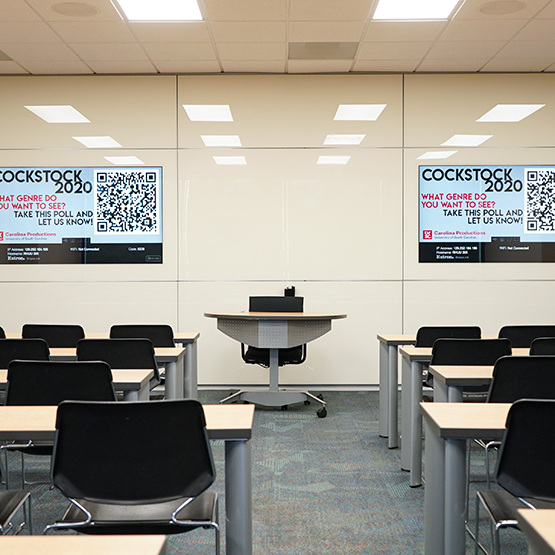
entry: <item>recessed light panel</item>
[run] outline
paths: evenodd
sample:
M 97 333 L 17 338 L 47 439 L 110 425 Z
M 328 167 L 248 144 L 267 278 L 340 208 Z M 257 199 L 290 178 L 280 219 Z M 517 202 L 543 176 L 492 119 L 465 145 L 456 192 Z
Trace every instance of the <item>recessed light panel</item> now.
M 136 156 L 108 156 L 103 158 L 107 159 L 106 160 L 115 165 L 144 165 L 144 162 Z
M 110 136 L 85 136 L 79 137 L 75 136 L 74 139 L 81 143 L 85 146 L 89 148 L 117 148 L 122 146 Z
M 182 105 L 191 121 L 220 122 L 224 122 L 233 121 L 233 119 L 229 105 Z
M 359 145 L 366 136 L 365 134 L 328 134 L 324 142 L 324 145 Z
M 457 151 L 430 151 L 423 154 L 416 159 L 422 160 L 429 159 L 445 159 L 457 153 Z
M 545 104 L 498 104 L 477 120 L 477 122 L 518 122 L 545 106 Z
M 373 20 L 443 20 L 448 18 L 460 0 L 379 0 L 379 2 L 373 16 Z
M 321 165 L 343 165 L 348 163 L 351 157 L 352 156 L 337 156 L 339 155 L 332 156 L 320 155 L 316 164 Z
M 88 119 L 70 105 L 47 105 L 43 106 L 26 106 L 24 107 L 48 123 L 91 123 Z
M 201 135 L 202 140 L 207 147 L 238 147 L 242 146 L 239 135 Z
M 214 156 L 213 158 L 217 165 L 245 165 L 247 164 L 245 156 Z
M 334 120 L 357 121 L 376 121 L 385 108 L 387 104 L 340 104 L 334 117 Z
M 198 21 L 203 19 L 198 5 L 197 0 L 116 0 L 128 20 L 133 21 Z
M 441 145 L 443 146 L 478 146 L 488 140 L 493 135 L 484 135 L 462 134 L 457 134 L 459 135 L 454 135 L 448 140 Z

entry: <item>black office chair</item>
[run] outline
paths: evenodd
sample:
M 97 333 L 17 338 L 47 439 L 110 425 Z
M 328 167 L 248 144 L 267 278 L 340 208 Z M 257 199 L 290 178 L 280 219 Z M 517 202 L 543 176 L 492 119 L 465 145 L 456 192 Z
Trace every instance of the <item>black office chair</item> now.
M 48 345 L 46 341 L 42 339 L 0 339 L 0 369 L 7 369 L 11 361 L 16 359 L 27 360 L 49 360 L 50 355 Z
M 530 347 L 530 355 L 555 355 L 555 337 L 538 337 L 531 342 Z
M 63 402 L 58 409 L 56 424 L 56 437 L 52 466 L 52 482 L 70 500 L 70 505 L 61 519 L 45 528 L 45 533 L 54 529 L 69 529 L 88 534 L 177 534 L 201 527 L 213 527 L 216 537 L 216 553 L 219 553 L 219 530 L 217 516 L 217 494 L 208 490 L 216 476 L 202 405 L 197 400 L 178 400 L 128 403 L 105 403 Z
M 116 397 L 112 380 L 111 370 L 107 363 L 99 361 L 91 362 L 69 361 L 65 362 L 51 361 L 15 360 L 8 365 L 7 385 L 4 405 L 29 406 L 42 406 L 57 405 L 66 400 L 115 401 Z M 48 456 L 52 455 L 53 443 L 49 441 L 42 442 L 30 441 L 23 443 L 19 441 L 1 446 L 7 455 L 7 450 L 18 451 L 21 455 L 21 477 L 22 487 L 33 482 L 26 482 L 25 454 Z M 6 482 L 9 487 L 9 476 L 6 472 Z
M 555 337 L 555 325 L 510 325 L 508 326 L 504 326 L 499 330 L 498 337 L 501 338 L 508 338 L 511 342 L 512 348 L 528 348 L 534 339 L 541 337 Z
M 417 329 L 415 347 L 433 347 L 435 340 L 442 338 L 450 338 L 481 339 L 481 328 L 478 326 L 424 326 Z
M 506 428 L 499 452 L 496 473 L 497 484 L 504 490 L 488 490 L 476 493 L 475 554 L 479 551 L 479 514 L 481 504 L 485 507 L 494 527 L 493 541 L 495 553 L 500 554 L 500 529 L 508 527 L 519 528 L 517 508 L 555 508 L 555 480 L 553 480 L 553 462 L 555 458 L 555 443 L 551 440 L 555 426 L 555 400 L 527 400 L 516 401 L 510 408 L 506 423 Z
M 511 344 L 509 339 L 444 339 L 440 338 L 435 341 L 432 350 L 432 356 L 430 365 L 494 365 L 497 360 L 503 356 L 511 355 Z M 463 394 L 480 396 L 485 399 L 489 387 L 485 386 L 469 386 L 463 389 Z M 427 385 L 431 385 L 430 381 Z
M 77 342 L 85 336 L 83 327 L 79 325 L 67 324 L 25 324 L 22 328 L 22 338 L 41 338 L 45 340 L 50 348 L 76 347 Z
M 2 339 L 6 338 L 5 332 L 3 328 L 1 326 L 0 329 L 0 339 Z
M 0 491 L 0 535 L 9 535 L 13 530 L 13 535 L 18 535 L 28 521 L 29 524 L 29 534 L 33 533 L 32 525 L 31 504 L 31 493 L 23 490 L 7 490 L 5 491 Z M 17 526 L 14 520 L 22 507 L 24 511 L 24 518 Z
M 152 369 L 154 373 L 153 377 L 150 381 L 150 390 L 160 384 L 160 376 L 153 345 L 149 339 L 143 338 L 119 339 L 121 338 L 93 339 L 84 338 L 77 343 L 77 359 L 80 361 L 90 361 L 101 360 L 107 362 L 111 369 Z
M 172 327 L 166 324 L 117 324 L 110 327 L 110 338 L 146 338 L 150 340 L 154 347 L 175 347 L 174 334 Z

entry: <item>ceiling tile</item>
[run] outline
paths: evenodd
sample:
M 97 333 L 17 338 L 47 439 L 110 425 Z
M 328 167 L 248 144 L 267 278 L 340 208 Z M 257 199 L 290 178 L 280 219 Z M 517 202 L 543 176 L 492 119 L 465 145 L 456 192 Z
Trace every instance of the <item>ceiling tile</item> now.
M 499 15 L 495 16 L 485 14 L 479 10 L 485 4 L 501 3 L 501 0 L 466 0 L 456 15 L 456 20 L 467 19 L 485 19 L 491 21 L 497 19 L 527 19 L 532 17 L 542 9 L 550 0 L 523 0 L 524 9 L 505 15 Z
M 439 38 L 440 41 L 465 41 L 478 40 L 482 41 L 486 38 L 490 38 L 510 40 L 514 35 L 528 23 L 528 20 L 517 19 L 499 20 L 495 20 L 491 21 L 483 19 L 481 20 L 469 20 L 465 21 L 459 20 L 454 20 L 449 22 Z
M 424 57 L 430 48 L 432 43 L 426 42 L 403 42 L 391 43 L 365 42 L 360 45 L 356 58 L 370 60 L 404 60 Z
M 147 57 L 142 49 L 138 44 L 124 43 L 112 43 L 108 44 L 98 43 L 73 43 L 71 46 L 80 57 L 84 60 L 96 61 L 109 60 L 127 60 L 134 61 L 147 60 Z
M 284 73 L 285 69 L 285 61 L 238 61 L 226 60 L 222 62 L 224 72 L 231 73 L 256 73 L 260 72 L 265 73 Z
M 286 49 L 285 44 L 279 43 L 259 43 L 255 49 L 250 43 L 219 43 L 217 47 L 219 55 L 222 60 L 269 60 L 284 60 L 286 56 Z
M 476 72 L 480 70 L 487 61 L 487 58 L 462 58 L 458 59 L 425 59 L 416 69 L 417 72 Z
M 379 22 L 371 21 L 367 27 L 363 37 L 363 41 L 368 42 L 396 42 L 401 39 L 408 42 L 412 41 L 417 42 L 434 40 L 439 36 L 446 25 L 444 21 L 438 22 Z
M 505 45 L 505 41 L 472 41 L 468 42 L 462 41 L 445 41 L 435 43 L 430 50 L 426 57 L 430 59 L 462 59 L 466 58 L 483 59 L 488 59 L 495 54 Z
M 289 32 L 288 36 L 289 42 L 341 42 L 360 41 L 364 28 L 364 22 L 360 21 L 316 22 L 294 22 L 289 23 Z
M 0 49 L 8 55 L 14 60 L 23 62 L 26 61 L 77 61 L 78 57 L 69 47 L 62 43 L 50 43 L 47 48 L 42 44 L 32 43 L 5 44 L 0 42 Z
M 198 60 L 205 61 L 209 60 L 214 61 L 216 57 L 213 47 L 210 43 L 144 43 L 143 46 L 148 55 L 154 60 Z
M 414 71 L 420 62 L 420 59 L 410 60 L 357 60 L 354 62 L 353 71 L 358 72 L 398 72 L 409 73 Z
M 291 21 L 366 21 L 369 15 L 370 9 L 372 5 L 372 0 L 342 0 L 339 2 L 336 0 L 290 0 L 290 9 L 289 16 Z
M 13 74 L 27 74 L 28 72 L 15 62 L 11 61 L 0 61 L 0 74 L 8 75 Z
M 285 22 L 215 22 L 210 25 L 215 42 L 278 42 L 285 41 L 286 35 L 286 26 Z
M 287 0 L 256 0 L 255 2 L 247 0 L 204 0 L 206 11 L 210 21 L 285 21 L 287 18 Z
M 495 72 L 540 72 L 549 67 L 555 60 L 552 58 L 520 58 L 522 59 L 496 57 L 484 65 L 482 71 L 486 72 L 490 71 Z
M 51 27 L 65 42 L 72 43 L 83 43 L 104 42 L 113 43 L 136 42 L 136 39 L 129 29 L 126 23 L 122 21 L 116 22 L 105 22 L 93 21 L 87 22 L 77 21 L 52 22 Z
M 0 21 L 18 21 L 22 22 L 27 21 L 40 21 L 41 19 L 39 15 L 24 2 L 24 0 L 2 0 L 0 3 Z
M 64 15 L 51 8 L 57 4 L 64 3 L 64 0 L 25 0 L 41 17 L 48 21 L 122 21 L 120 16 L 110 0 L 86 0 L 83 2 L 75 2 L 95 7 L 98 12 L 92 16 L 80 17 Z
M 38 75 L 44 75 L 48 74 L 52 75 L 69 74 L 67 75 L 78 74 L 92 74 L 93 72 L 86 64 L 80 61 L 51 61 L 46 61 L 34 62 L 36 61 L 22 62 L 25 68 L 33 74 Z
M 40 43 L 59 43 L 60 39 L 52 29 L 45 23 L 36 21 L 30 22 L 13 22 L 0 21 L 0 41 L 3 43 L 15 43 L 19 42 Z
M 555 35 L 555 20 L 544 19 L 546 20 L 530 21 L 514 38 L 514 40 L 543 40 L 550 41 L 554 39 Z
M 530 58 L 551 58 L 555 59 L 555 40 L 550 41 L 515 41 L 507 45 L 498 53 L 498 57 L 503 58 L 515 58 L 519 59 Z
M 288 60 L 288 73 L 344 73 L 349 71 L 352 64 L 352 60 Z
M 129 27 L 139 41 L 148 42 L 210 42 L 211 39 L 207 23 L 203 21 L 201 22 L 163 23 L 150 23 L 130 22 Z
M 217 61 L 211 60 L 200 61 L 196 60 L 157 60 L 154 62 L 160 72 L 173 74 L 178 73 L 220 73 L 221 71 L 220 66 Z
M 128 61 L 122 61 L 118 60 L 114 61 L 104 60 L 102 61 L 89 61 L 87 63 L 95 73 L 102 74 L 119 74 L 132 72 L 138 74 L 145 74 L 156 73 L 157 71 L 153 64 L 149 60 L 135 61 L 130 60 Z

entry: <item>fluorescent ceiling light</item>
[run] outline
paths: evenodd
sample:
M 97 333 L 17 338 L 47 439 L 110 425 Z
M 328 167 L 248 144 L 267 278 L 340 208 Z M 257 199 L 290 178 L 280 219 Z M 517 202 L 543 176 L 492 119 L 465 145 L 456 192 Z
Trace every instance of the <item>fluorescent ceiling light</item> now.
M 545 106 L 545 104 L 498 104 L 478 119 L 475 121 L 480 122 L 518 122 Z
M 45 106 L 26 106 L 24 107 L 48 123 L 90 123 L 90 121 L 73 107 L 69 105 L 47 105 Z
M 144 165 L 144 162 L 135 156 L 108 156 L 103 158 L 107 159 L 106 160 L 115 165 Z
M 203 121 L 222 122 L 233 121 L 233 119 L 229 105 L 182 105 L 191 121 Z
M 460 0 L 379 0 L 379 2 L 373 16 L 373 20 L 444 20 L 448 18 Z
M 321 155 L 318 159 L 317 164 L 322 165 L 343 165 L 348 163 L 351 157 L 352 156 L 331 156 Z
M 122 146 L 110 136 L 74 136 L 73 138 L 85 146 L 89 148 L 115 148 Z
M 386 104 L 340 104 L 334 117 L 334 120 L 359 121 L 376 121 L 386 106 Z
M 247 164 L 245 156 L 214 156 L 213 158 L 217 165 L 245 165 Z
M 242 146 L 239 135 L 200 135 L 206 147 L 227 147 Z
M 429 159 L 445 159 L 457 153 L 457 151 L 430 151 L 423 154 L 416 159 L 422 160 Z
M 478 146 L 486 141 L 494 135 L 483 135 L 461 134 L 456 134 L 458 135 L 453 135 L 450 139 L 443 143 L 442 142 L 442 146 Z
M 365 134 L 328 134 L 324 142 L 324 145 L 359 145 L 366 136 Z
M 198 21 L 203 19 L 198 4 L 196 0 L 116 0 L 128 20 L 133 21 Z

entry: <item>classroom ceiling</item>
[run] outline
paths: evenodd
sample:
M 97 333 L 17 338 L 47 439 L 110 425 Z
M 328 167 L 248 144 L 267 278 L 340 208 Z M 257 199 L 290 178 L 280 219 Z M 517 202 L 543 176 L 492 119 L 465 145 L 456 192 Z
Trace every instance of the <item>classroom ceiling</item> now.
M 21 75 L 245 73 L 315 73 L 392 72 L 396 73 L 429 72 L 555 72 L 555 0 L 466 0 L 451 20 L 418 22 L 376 22 L 371 19 L 376 0 L 199 0 L 204 21 L 175 23 L 133 23 L 122 19 L 110 0 L 90 0 L 71 2 L 56 0 L 0 0 L 0 75 Z

